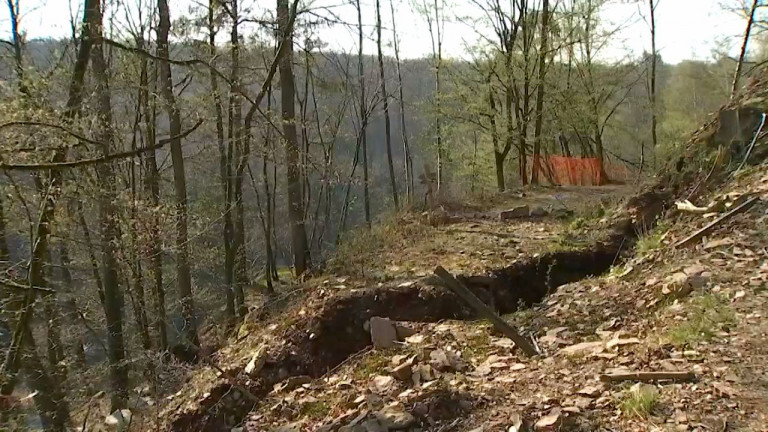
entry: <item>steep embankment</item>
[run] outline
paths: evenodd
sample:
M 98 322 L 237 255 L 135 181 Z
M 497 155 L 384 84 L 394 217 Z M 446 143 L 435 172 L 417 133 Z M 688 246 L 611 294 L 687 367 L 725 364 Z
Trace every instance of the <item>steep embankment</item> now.
M 749 146 L 734 147 L 725 114 L 698 132 L 683 159 L 653 188 L 632 198 L 603 220 L 559 222 L 553 220 L 493 221 L 484 213 L 468 215 L 436 228 L 412 221 L 384 233 L 389 241 L 361 240 L 360 252 L 347 255 L 350 265 L 336 264 L 344 274 L 307 281 L 277 308 L 258 314 L 244 326 L 238 338 L 212 361 L 218 366 L 198 372 L 167 405 L 160 421 L 174 430 L 226 430 L 239 426 L 251 431 L 274 430 L 517 430 L 527 424 L 539 430 L 726 430 L 730 425 L 747 430 L 764 430 L 768 400 L 765 336 L 768 328 L 763 316 L 768 296 L 768 233 L 761 229 L 768 207 L 768 171 L 763 164 L 731 176 Z M 465 305 L 427 275 L 436 264 L 445 265 L 477 293 L 535 340 L 543 355 L 532 359 L 523 357 L 508 339 L 498 336 Z M 704 237 L 680 246 L 680 242 L 710 220 L 693 208 L 663 213 L 665 205 L 685 198 L 699 204 L 716 201 L 708 210 L 716 217 L 753 198 L 750 209 L 714 226 Z M 377 316 L 405 322 L 416 333 L 386 350 L 372 350 L 368 320 Z M 759 157 L 767 146 L 762 137 L 748 155 Z M 759 85 L 750 94 L 750 105 L 761 99 Z M 660 228 L 650 231 L 659 215 L 664 215 Z M 592 236 L 579 242 L 577 229 Z

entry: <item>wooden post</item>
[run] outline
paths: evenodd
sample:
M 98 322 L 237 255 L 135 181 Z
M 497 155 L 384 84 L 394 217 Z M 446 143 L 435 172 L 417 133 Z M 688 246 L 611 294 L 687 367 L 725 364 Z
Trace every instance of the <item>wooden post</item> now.
M 496 329 L 508 337 L 528 356 L 535 356 L 540 354 L 534 347 L 529 340 L 519 334 L 515 328 L 505 321 L 496 313 L 476 296 L 465 286 L 441 266 L 439 266 L 434 270 L 434 274 L 442 280 L 448 288 L 473 308 L 482 316 L 490 321 Z

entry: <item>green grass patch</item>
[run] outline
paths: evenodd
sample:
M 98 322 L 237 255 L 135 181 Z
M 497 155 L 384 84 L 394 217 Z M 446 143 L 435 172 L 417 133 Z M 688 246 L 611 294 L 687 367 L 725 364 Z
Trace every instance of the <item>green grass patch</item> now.
M 395 249 L 397 247 L 401 247 L 407 242 L 415 242 L 424 236 L 431 228 L 427 225 L 395 217 L 391 219 L 375 223 L 370 228 L 363 226 L 345 233 L 333 257 L 329 262 L 329 270 L 334 273 L 351 275 L 358 274 L 362 276 L 375 275 L 376 271 L 381 269 L 380 255 L 382 251 Z
M 375 350 L 364 355 L 359 364 L 353 370 L 352 375 L 355 380 L 366 380 L 373 376 L 382 375 L 386 375 L 391 365 L 392 357 L 396 355 L 403 355 L 408 353 L 401 349 L 388 349 L 386 350 Z
M 640 254 L 644 254 L 658 249 L 663 246 L 663 237 L 669 229 L 669 222 L 661 220 L 654 229 L 645 232 L 641 234 L 637 242 L 637 252 Z
M 734 311 L 725 297 L 715 294 L 707 294 L 693 299 L 686 308 L 687 312 L 686 320 L 675 325 L 665 331 L 663 339 L 672 344 L 679 347 L 694 347 L 703 342 L 711 340 L 717 332 L 735 324 L 736 320 Z
M 621 404 L 621 410 L 624 415 L 630 417 L 647 418 L 659 404 L 660 395 L 657 389 L 650 385 L 639 385 L 633 387 L 622 395 Z
M 320 420 L 326 418 L 330 414 L 331 410 L 331 405 L 325 400 L 317 400 L 311 402 L 305 403 L 301 408 L 301 416 L 316 420 Z
M 492 352 L 494 347 L 491 344 L 491 340 L 490 333 L 493 331 L 492 324 L 485 322 L 481 322 L 477 325 L 473 325 L 470 330 L 466 335 L 465 342 L 467 343 L 462 346 L 462 353 L 464 357 L 487 357 Z

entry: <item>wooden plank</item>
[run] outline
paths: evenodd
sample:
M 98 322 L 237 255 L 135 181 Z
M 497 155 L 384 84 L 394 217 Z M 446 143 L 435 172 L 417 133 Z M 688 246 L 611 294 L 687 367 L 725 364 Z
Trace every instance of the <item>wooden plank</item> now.
M 434 274 L 440 278 L 450 290 L 456 294 L 474 309 L 482 316 L 490 321 L 496 329 L 508 337 L 528 356 L 535 356 L 540 354 L 534 347 L 529 340 L 524 337 L 512 326 L 504 320 L 494 311 L 477 297 L 465 286 L 446 270 L 443 267 L 439 266 L 434 270 Z
M 702 237 L 722 222 L 732 217 L 749 209 L 760 198 L 756 196 L 749 199 L 740 205 L 734 208 L 691 235 L 675 244 L 674 247 L 677 248 L 688 245 Z
M 674 381 L 690 381 L 696 378 L 695 373 L 689 371 L 675 372 L 661 371 L 663 372 L 633 372 L 621 373 L 603 374 L 599 376 L 600 381 L 605 382 L 618 382 L 629 381 L 648 382 L 669 380 Z

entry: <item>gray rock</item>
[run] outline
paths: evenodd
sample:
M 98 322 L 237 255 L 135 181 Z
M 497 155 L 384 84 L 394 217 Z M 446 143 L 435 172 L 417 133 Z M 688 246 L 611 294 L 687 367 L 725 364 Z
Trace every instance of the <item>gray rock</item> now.
M 372 317 L 370 320 L 370 333 L 373 344 L 376 349 L 385 349 L 393 347 L 397 339 L 397 331 L 394 322 L 386 318 L 376 317 Z
M 540 206 L 535 206 L 537 207 L 533 207 L 530 211 L 530 216 L 533 217 L 544 217 L 548 215 L 548 211 L 544 209 L 544 208 Z
M 375 413 L 376 418 L 380 424 L 390 430 L 400 430 L 405 429 L 415 423 L 415 417 L 399 406 L 394 407 L 386 407 Z
M 499 215 L 500 220 L 503 221 L 514 219 L 523 218 L 529 217 L 530 213 L 530 209 L 528 205 L 520 205 L 512 208 L 508 210 L 501 211 Z
M 380 424 L 378 420 L 374 419 L 369 419 L 362 423 L 362 425 L 366 432 L 388 432 L 388 429 L 381 424 Z
M 118 430 L 124 430 L 130 425 L 132 417 L 132 413 L 129 409 L 115 410 L 113 413 L 106 417 L 105 422 L 106 425 L 116 428 Z

